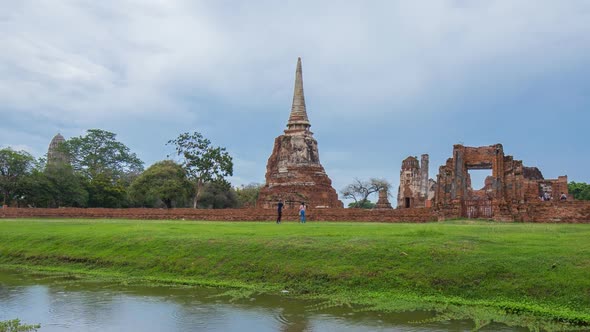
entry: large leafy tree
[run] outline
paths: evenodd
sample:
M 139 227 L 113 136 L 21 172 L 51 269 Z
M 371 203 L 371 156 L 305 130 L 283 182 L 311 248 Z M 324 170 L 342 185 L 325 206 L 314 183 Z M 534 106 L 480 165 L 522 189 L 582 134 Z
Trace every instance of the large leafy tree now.
M 215 209 L 234 208 L 238 206 L 238 199 L 235 190 L 232 188 L 230 183 L 223 179 L 206 183 L 203 187 L 202 194 L 199 203 L 199 208 L 211 208 Z
M 55 164 L 48 164 L 43 173 L 50 185 L 52 193 L 52 197 L 49 203 L 50 206 L 55 207 L 66 206 L 83 207 L 87 205 L 88 201 L 88 191 L 83 187 L 84 180 L 81 175 L 75 174 L 71 165 L 64 163 L 59 163 Z
M 53 185 L 46 175 L 41 167 L 35 167 L 30 174 L 23 180 L 22 189 L 22 203 L 35 207 L 51 207 L 55 192 Z
M 66 152 L 70 159 L 71 164 L 74 170 L 81 173 L 87 178 L 91 179 L 99 175 L 107 175 L 113 178 L 122 178 L 129 174 L 139 174 L 143 169 L 143 162 L 124 144 L 116 140 L 116 134 L 108 131 L 97 129 L 88 129 L 85 136 L 74 137 L 63 143 L 60 148 L 62 151 Z
M 352 199 L 355 201 L 349 205 L 349 207 L 362 208 L 371 208 L 375 205 L 368 200 L 369 196 L 382 190 L 389 190 L 390 184 L 386 180 L 382 179 L 377 179 L 373 178 L 368 181 L 364 181 L 357 179 L 354 180 L 354 182 L 345 187 L 341 192 L 342 197 L 346 199 Z
M 170 160 L 164 160 L 154 164 L 134 180 L 129 188 L 129 195 L 132 201 L 135 205 L 151 207 L 156 206 L 158 202 L 162 202 L 167 208 L 182 205 L 189 200 L 192 193 L 192 186 L 187 178 L 185 170 L 181 166 Z
M 143 171 L 143 162 L 124 144 L 118 141 L 114 133 L 98 129 L 91 129 L 83 136 L 71 138 L 61 145 L 59 149 L 66 153 L 70 158 L 71 164 L 75 172 L 81 174 L 85 180 L 85 186 L 89 196 L 88 205 L 92 207 L 120 207 L 127 206 L 126 191 L 132 180 Z
M 24 151 L 16 151 L 9 148 L 0 149 L 0 191 L 2 194 L 2 199 L 3 205 L 9 204 L 14 200 L 19 198 L 23 192 L 23 187 L 25 183 L 25 179 L 30 175 L 35 165 L 35 161 L 32 155 Z
M 237 197 L 239 207 L 255 207 L 257 202 L 262 185 L 257 183 L 252 183 L 245 186 L 243 185 L 235 189 Z
M 212 146 L 210 140 L 204 137 L 198 132 L 189 133 L 187 132 L 179 135 L 176 139 L 170 140 L 167 144 L 173 145 L 177 154 L 182 158 L 181 164 L 186 171 L 189 178 L 193 184 L 194 188 L 193 207 L 197 209 L 199 200 L 204 184 L 214 181 L 218 181 L 222 180 L 227 176 L 233 175 L 233 162 L 231 157 L 225 148 Z
M 573 182 L 573 181 L 568 184 L 568 192 L 574 196 L 574 199 L 581 200 L 590 200 L 590 184 L 589 184 L 582 182 Z
M 83 187 L 81 178 L 72 171 L 71 166 L 65 164 L 53 163 L 45 166 L 45 160 L 41 159 L 36 162 L 30 174 L 23 179 L 20 198 L 22 203 L 32 206 L 39 207 L 83 206 L 86 206 L 88 195 L 86 191 Z

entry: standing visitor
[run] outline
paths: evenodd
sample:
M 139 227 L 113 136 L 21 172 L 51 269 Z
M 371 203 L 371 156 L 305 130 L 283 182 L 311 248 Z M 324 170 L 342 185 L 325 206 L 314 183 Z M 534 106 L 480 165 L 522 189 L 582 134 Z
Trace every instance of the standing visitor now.
M 301 202 L 301 204 L 299 208 L 300 219 L 300 223 L 305 223 L 306 221 L 305 216 L 306 206 L 304 202 Z
M 282 210 L 284 206 L 284 204 L 282 200 L 279 200 L 278 203 L 278 214 L 276 223 L 279 224 L 281 223 L 282 214 Z

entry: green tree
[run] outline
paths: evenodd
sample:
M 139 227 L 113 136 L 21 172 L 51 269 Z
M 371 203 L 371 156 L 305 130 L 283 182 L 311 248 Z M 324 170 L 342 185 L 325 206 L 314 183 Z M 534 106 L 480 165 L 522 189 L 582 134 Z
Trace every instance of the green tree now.
M 193 207 L 197 208 L 199 199 L 202 192 L 203 185 L 210 182 L 223 180 L 227 176 L 233 175 L 233 162 L 231 157 L 225 148 L 211 146 L 211 141 L 197 132 L 193 133 L 182 133 L 176 139 L 170 140 L 167 144 L 174 145 L 176 153 L 182 158 L 182 165 L 186 171 L 189 178 L 193 184 L 194 188 Z
M 0 332 L 33 332 L 38 330 L 41 326 L 40 324 L 36 324 L 32 325 L 28 324 L 22 324 L 18 318 L 14 319 L 5 321 L 0 321 Z
M 92 179 L 99 175 L 107 175 L 112 178 L 118 178 L 123 177 L 127 174 L 139 174 L 143 169 L 143 162 L 124 144 L 116 140 L 116 134 L 106 131 L 98 129 L 88 129 L 86 136 L 74 137 L 61 144 L 60 149 L 70 157 L 71 164 L 75 171 L 82 173 L 87 178 Z
M 237 197 L 238 203 L 238 207 L 255 207 L 257 202 L 260 191 L 263 185 L 256 183 L 252 183 L 245 186 L 242 185 L 241 187 L 235 189 Z
M 128 184 L 121 179 L 114 179 L 107 174 L 99 173 L 89 180 L 85 179 L 86 181 L 84 184 L 88 194 L 88 206 L 93 207 L 100 207 L 115 208 L 128 207 L 129 203 L 127 200 L 127 190 Z
M 369 196 L 382 190 L 389 190 L 390 185 L 387 181 L 383 179 L 378 179 L 372 178 L 368 181 L 362 181 L 358 179 L 355 179 L 354 182 L 345 187 L 340 193 L 344 199 L 352 199 L 355 201 L 349 205 L 349 207 L 360 208 L 373 208 L 374 204 L 369 201 Z
M 574 196 L 574 199 L 581 200 L 590 200 L 590 184 L 589 184 L 582 182 L 573 182 L 573 181 L 568 184 L 568 192 Z
M 50 202 L 50 206 L 55 207 L 67 206 L 76 207 L 85 207 L 88 202 L 88 193 L 83 185 L 84 179 L 79 175 L 75 174 L 71 165 L 58 163 L 47 165 L 43 173 L 48 181 L 52 190 L 52 197 Z
M 348 207 L 351 208 L 374 209 L 375 205 L 377 205 L 369 200 L 362 200 L 357 202 L 352 202 L 348 204 Z
M 35 164 L 30 174 L 24 178 L 21 187 L 20 202 L 35 207 L 60 207 L 67 206 L 82 207 L 87 205 L 88 195 L 82 184 L 83 180 L 80 175 L 75 175 L 70 165 L 55 163 L 45 165 L 45 160 L 39 159 Z
M 51 207 L 54 194 L 53 184 L 49 180 L 43 171 L 36 166 L 27 177 L 23 179 L 22 188 L 22 201 L 20 201 L 26 205 L 36 207 Z
M 203 186 L 201 198 L 200 197 L 198 208 L 205 208 L 220 209 L 224 208 L 234 208 L 238 206 L 238 199 L 234 189 L 232 188 L 230 183 L 222 179 L 209 182 Z
M 185 170 L 181 166 L 170 160 L 165 160 L 156 163 L 151 166 L 134 180 L 129 188 L 129 195 L 134 204 L 141 206 L 155 207 L 158 202 L 162 202 L 168 209 L 174 206 L 181 206 L 188 201 L 192 193 L 192 186 L 187 178 Z
M 3 196 L 3 204 L 5 205 L 10 204 L 13 200 L 17 199 L 21 196 L 23 187 L 24 181 L 31 173 L 35 165 L 34 164 L 35 160 L 28 152 L 22 151 L 15 151 L 10 148 L 0 149 L 0 191 Z
M 75 172 L 81 174 L 84 178 L 84 185 L 89 195 L 88 205 L 92 207 L 124 207 L 128 205 L 126 190 L 134 178 L 143 171 L 143 162 L 124 144 L 116 140 L 116 134 L 98 129 L 91 129 L 83 136 L 71 138 L 61 145 L 59 149 L 70 157 L 71 164 Z

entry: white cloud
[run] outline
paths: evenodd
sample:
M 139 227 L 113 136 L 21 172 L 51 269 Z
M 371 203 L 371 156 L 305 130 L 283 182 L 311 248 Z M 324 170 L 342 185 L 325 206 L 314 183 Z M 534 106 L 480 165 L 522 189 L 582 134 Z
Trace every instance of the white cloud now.
M 50 1 L 22 1 L 15 5 L 3 5 L 4 19 L 0 21 L 2 50 L 0 57 L 0 101 L 3 105 L 26 112 L 58 113 L 84 123 L 122 112 L 138 115 L 151 112 L 172 114 L 188 112 L 179 99 L 184 96 L 217 98 L 228 103 L 258 105 L 270 98 L 283 98 L 291 93 L 292 77 L 296 55 L 303 55 L 307 89 L 322 102 L 335 104 L 340 113 L 354 112 L 359 105 L 365 105 L 368 111 L 382 111 L 382 105 L 399 105 L 423 98 L 434 90 L 465 84 L 461 77 L 484 74 L 486 66 L 505 68 L 517 76 L 528 76 L 553 68 L 581 55 L 576 49 L 588 49 L 590 32 L 590 4 L 584 1 L 491 1 L 473 2 L 457 1 L 344 3 L 305 1 L 280 3 L 260 1 L 229 5 L 189 1 L 54 2 Z
M 188 128 L 212 125 L 206 119 L 219 116 L 230 122 L 229 112 L 250 112 L 255 122 L 282 111 L 286 120 L 291 98 L 296 57 L 303 56 L 305 89 L 314 128 L 326 128 L 327 121 L 340 120 L 339 130 L 346 131 L 357 126 L 359 114 L 380 124 L 399 121 L 410 112 L 425 112 L 418 104 L 426 100 L 464 99 L 479 81 L 491 83 L 479 93 L 499 93 L 551 72 L 587 66 L 590 40 L 590 2 L 584 0 L 560 1 L 521 0 L 470 1 L 462 0 L 344 2 L 340 1 L 272 1 L 268 0 L 233 2 L 175 0 L 69 1 L 32 0 L 0 1 L 0 118 L 12 120 L 0 126 L 0 140 L 8 144 L 19 144 L 34 135 L 26 144 L 42 152 L 56 130 L 67 124 L 66 136 L 82 135 L 85 128 L 115 127 L 120 134 L 141 136 L 145 143 L 140 149 L 147 151 L 163 143 L 151 139 L 171 136 Z M 268 152 L 263 160 L 252 160 L 252 141 L 242 138 L 232 148 L 242 153 L 236 163 L 236 181 L 246 183 L 261 177 Z M 347 154 L 328 149 L 320 142 L 323 163 L 338 167 L 346 163 Z M 338 188 L 357 171 L 342 167 Z M 50 134 L 45 141 L 43 135 L 32 122 L 42 123 Z M 438 112 L 453 112 L 450 108 L 434 108 Z M 268 128 L 279 134 L 281 128 Z M 225 105 L 224 110 L 211 105 Z M 246 144 L 248 152 L 239 151 Z M 376 172 L 386 168 L 378 165 Z M 394 176 L 398 166 L 392 167 Z

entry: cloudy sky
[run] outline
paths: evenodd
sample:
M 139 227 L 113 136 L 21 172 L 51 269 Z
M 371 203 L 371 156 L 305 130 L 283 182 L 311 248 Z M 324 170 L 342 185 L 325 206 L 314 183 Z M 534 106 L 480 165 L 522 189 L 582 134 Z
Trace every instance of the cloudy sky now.
M 538 166 L 546 178 L 568 175 L 570 181 L 590 182 L 590 147 L 589 142 L 590 99 L 590 0 L 550 0 L 306 1 L 184 1 L 178 0 L 56 1 L 0 0 L 0 145 L 26 150 L 38 157 L 43 156 L 52 137 L 59 132 L 67 138 L 83 135 L 88 128 L 110 130 L 149 166 L 172 152 L 164 143 L 185 131 L 197 131 L 229 150 L 236 163 L 232 184 L 264 183 L 265 166 L 276 136 L 281 135 L 290 111 L 297 56 L 302 56 L 307 111 L 319 146 L 320 158 L 338 191 L 355 178 L 385 177 L 397 188 L 401 161 L 410 155 L 430 154 L 430 176 L 435 178 L 439 166 L 451 156 L 453 143 L 475 146 L 503 143 L 505 152 L 531 166 Z

